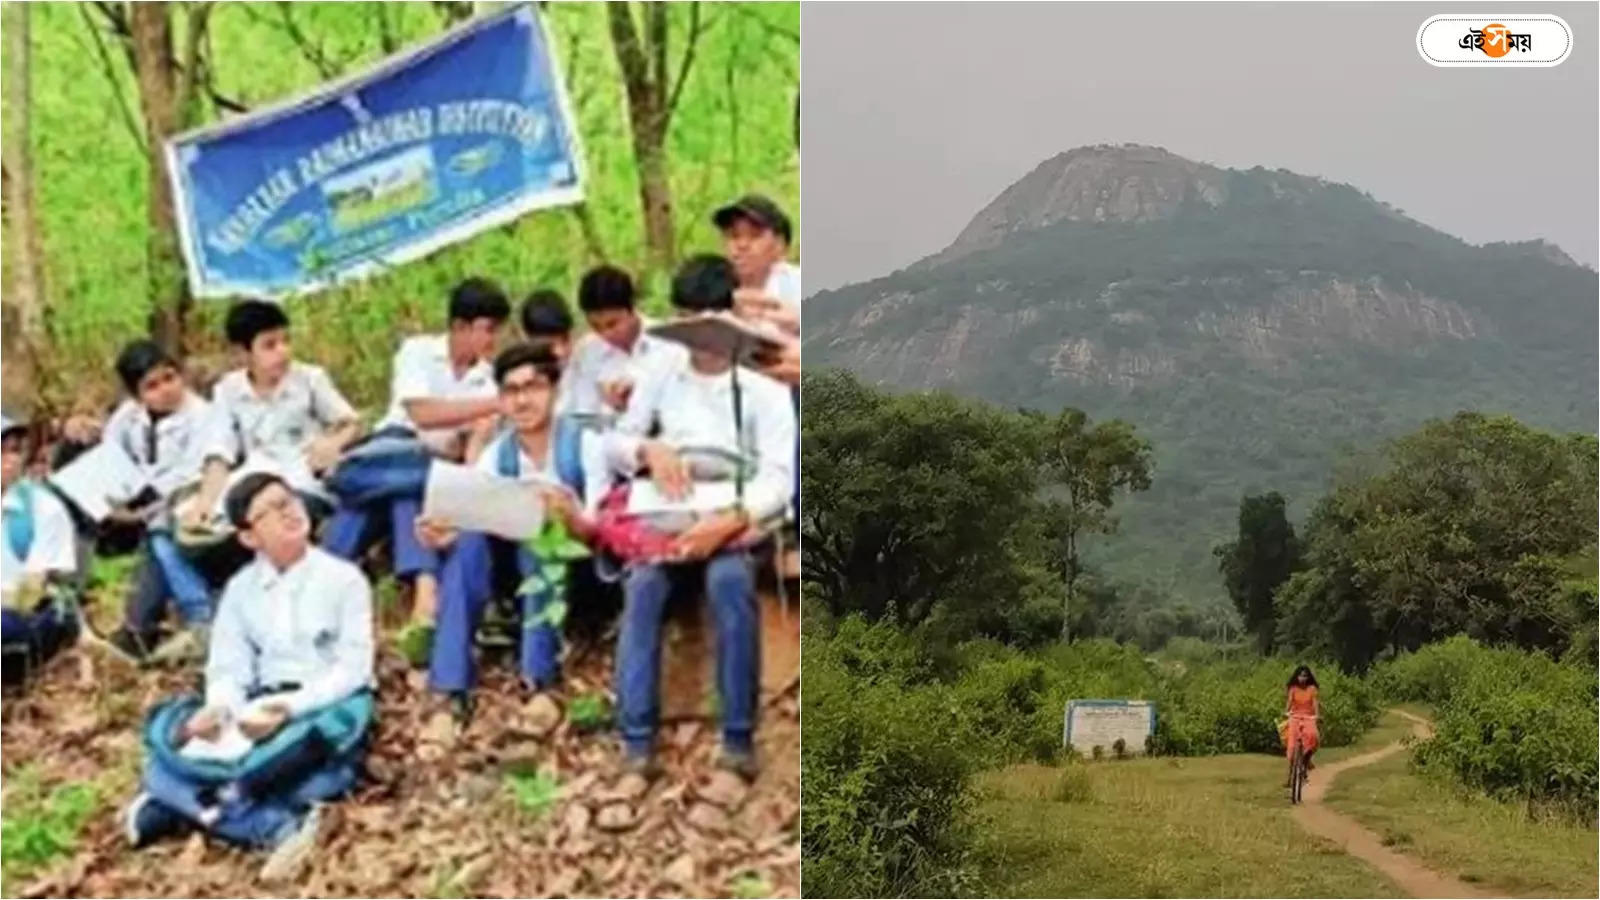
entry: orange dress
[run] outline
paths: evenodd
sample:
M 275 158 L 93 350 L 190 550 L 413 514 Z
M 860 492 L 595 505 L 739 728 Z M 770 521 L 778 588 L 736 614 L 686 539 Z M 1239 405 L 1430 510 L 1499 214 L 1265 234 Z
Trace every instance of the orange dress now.
M 1290 715 L 1288 736 L 1285 742 L 1286 758 L 1293 743 L 1294 729 L 1299 729 L 1301 745 L 1307 753 L 1314 751 L 1319 745 L 1317 722 L 1315 718 L 1318 689 L 1314 686 L 1293 685 L 1288 690 L 1288 702 Z

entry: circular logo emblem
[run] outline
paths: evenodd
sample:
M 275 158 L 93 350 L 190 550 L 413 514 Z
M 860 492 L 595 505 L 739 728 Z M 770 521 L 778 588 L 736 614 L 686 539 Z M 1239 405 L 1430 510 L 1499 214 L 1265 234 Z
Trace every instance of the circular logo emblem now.
M 1504 57 L 1510 50 L 1510 29 L 1502 24 L 1488 24 L 1482 30 L 1482 51 L 1487 55 L 1493 58 Z

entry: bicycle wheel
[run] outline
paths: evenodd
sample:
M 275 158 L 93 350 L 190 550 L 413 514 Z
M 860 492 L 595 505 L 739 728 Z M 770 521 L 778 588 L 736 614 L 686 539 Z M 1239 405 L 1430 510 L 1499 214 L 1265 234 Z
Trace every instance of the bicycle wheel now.
M 1291 762 L 1291 804 L 1298 804 L 1302 801 L 1303 789 L 1306 778 L 1304 759 L 1304 754 L 1297 746 Z

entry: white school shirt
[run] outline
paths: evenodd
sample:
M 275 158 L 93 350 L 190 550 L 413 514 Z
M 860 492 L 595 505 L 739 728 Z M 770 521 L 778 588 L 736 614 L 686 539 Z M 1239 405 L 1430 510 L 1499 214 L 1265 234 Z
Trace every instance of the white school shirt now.
M 545 461 L 541 464 L 533 460 L 519 445 L 517 449 L 519 475 L 517 480 L 540 480 L 561 483 L 554 461 L 555 457 L 552 431 L 550 444 L 547 448 Z M 499 459 L 502 446 L 508 441 L 516 442 L 516 433 L 508 427 L 486 444 L 473 465 L 479 472 L 500 476 Z
M 448 400 L 490 398 L 497 396 L 491 363 L 483 359 L 466 369 L 458 379 L 450 359 L 447 334 L 414 336 L 403 341 L 394 358 L 390 407 L 379 427 L 402 426 L 413 430 L 426 440 L 448 439 L 452 429 L 419 429 L 405 411 L 404 401 L 431 398 Z
M 626 377 L 636 385 L 653 377 L 654 373 L 687 361 L 687 352 L 681 344 L 656 338 L 646 332 L 655 322 L 642 318 L 640 333 L 631 350 L 622 350 L 594 333 L 587 333 L 577 341 L 561 378 L 555 409 L 557 415 L 573 413 L 590 415 L 621 412 L 606 405 L 600 390 L 600 383 Z
M 25 558 L 20 560 L 14 553 L 7 535 L 8 522 L 13 516 L 26 515 L 23 494 L 14 486 L 0 498 L 0 591 L 9 594 L 17 590 L 27 575 L 72 574 L 77 570 L 75 529 L 67 509 L 51 490 L 35 482 L 31 491 L 32 519 L 32 540 Z
M 201 473 L 208 448 L 211 424 L 210 404 L 192 391 L 187 391 L 179 408 L 154 424 L 155 439 L 153 457 L 150 451 L 151 418 L 147 409 L 131 397 L 118 406 L 103 428 L 101 439 L 121 446 L 139 467 L 156 492 L 165 498 L 178 488 L 198 478 Z
M 606 458 L 614 471 L 629 477 L 639 472 L 638 450 L 655 422 L 661 427 L 657 439 L 671 446 L 703 446 L 753 456 L 756 470 L 744 489 L 744 503 L 754 521 L 779 515 L 787 508 L 794 486 L 793 463 L 796 423 L 789 390 L 775 380 L 747 368 L 739 367 L 743 433 L 735 434 L 732 400 L 732 371 L 714 376 L 699 374 L 688 363 L 659 374 L 648 383 L 637 386 L 625 413 L 605 439 Z
M 318 710 L 374 683 L 374 646 L 370 584 L 357 566 L 312 545 L 298 562 L 282 572 L 261 553 L 229 581 L 222 595 L 212 627 L 206 669 L 206 703 L 240 712 L 250 689 L 295 681 L 301 688 L 280 697 L 294 717 Z
M 233 370 L 222 377 L 213 389 L 211 439 L 207 453 L 222 458 L 231 468 L 246 457 L 263 456 L 276 463 L 291 486 L 300 491 L 320 489 L 312 475 L 306 455 L 307 444 L 335 425 L 358 418 L 358 414 L 321 367 L 294 361 L 271 394 L 263 398 L 250 383 L 246 369 Z
M 763 289 L 766 294 L 775 298 L 799 312 L 802 302 L 801 274 L 799 266 L 781 260 L 772 266 Z

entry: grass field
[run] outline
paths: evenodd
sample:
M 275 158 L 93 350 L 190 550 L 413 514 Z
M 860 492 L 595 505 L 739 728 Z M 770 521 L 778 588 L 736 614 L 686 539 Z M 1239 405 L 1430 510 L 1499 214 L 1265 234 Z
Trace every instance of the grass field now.
M 1061 766 L 1018 765 L 984 774 L 978 781 L 987 833 L 985 891 L 997 896 L 1280 897 L 1376 897 L 1401 895 L 1396 885 L 1359 860 L 1297 826 L 1281 787 L 1282 762 L 1267 755 L 1233 755 L 1205 758 L 1158 758 Z M 1513 808 L 1484 799 L 1465 799 L 1409 773 L 1404 754 L 1371 766 L 1345 771 L 1334 784 L 1330 807 L 1352 815 L 1428 865 L 1494 889 L 1537 896 L 1595 896 L 1595 831 L 1531 820 Z M 1373 750 L 1403 737 L 1409 731 L 1403 718 L 1391 714 L 1354 745 L 1318 754 L 1324 763 Z
M 1351 816 L 1381 836 L 1385 842 L 1438 870 L 1507 894 L 1527 896 L 1595 897 L 1600 873 L 1596 852 L 1600 831 L 1533 815 L 1522 805 L 1499 802 L 1412 774 L 1404 754 L 1340 775 L 1326 799 L 1332 809 Z

